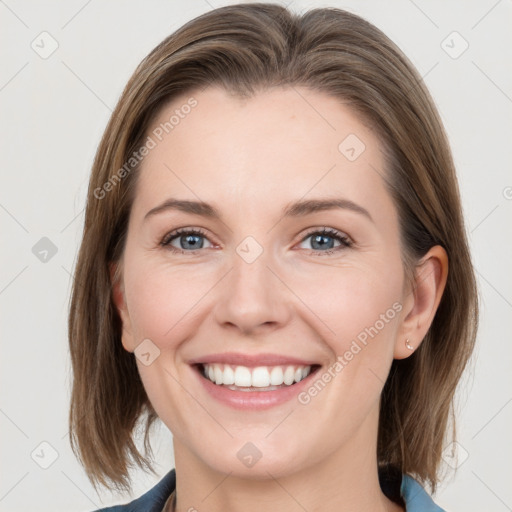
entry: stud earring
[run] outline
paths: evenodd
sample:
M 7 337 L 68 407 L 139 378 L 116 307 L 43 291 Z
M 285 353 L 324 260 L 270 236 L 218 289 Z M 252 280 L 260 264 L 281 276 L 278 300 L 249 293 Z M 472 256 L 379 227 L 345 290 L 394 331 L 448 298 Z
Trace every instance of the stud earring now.
M 413 350 L 415 348 L 409 343 L 409 339 L 406 339 L 405 344 L 405 345 L 409 350 Z

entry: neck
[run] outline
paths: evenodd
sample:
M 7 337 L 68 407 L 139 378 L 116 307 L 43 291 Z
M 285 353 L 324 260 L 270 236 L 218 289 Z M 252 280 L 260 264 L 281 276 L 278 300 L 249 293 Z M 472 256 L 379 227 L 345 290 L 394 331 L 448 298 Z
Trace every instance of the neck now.
M 305 467 L 278 477 L 272 476 L 272 468 L 265 472 L 269 478 L 251 479 L 238 476 L 232 472 L 222 473 L 207 465 L 183 444 L 174 438 L 175 463 L 177 479 L 176 488 L 176 512 L 183 512 L 191 510 L 207 510 L 211 512 L 233 512 L 241 510 L 245 512 L 258 512 L 265 508 L 287 512 L 295 512 L 303 510 L 329 512 L 367 511 L 378 512 L 403 512 L 403 508 L 390 500 L 383 494 L 379 483 L 376 455 L 376 428 L 371 439 L 375 439 L 373 443 L 368 442 L 368 432 L 361 432 L 347 444 L 340 447 L 318 463 Z

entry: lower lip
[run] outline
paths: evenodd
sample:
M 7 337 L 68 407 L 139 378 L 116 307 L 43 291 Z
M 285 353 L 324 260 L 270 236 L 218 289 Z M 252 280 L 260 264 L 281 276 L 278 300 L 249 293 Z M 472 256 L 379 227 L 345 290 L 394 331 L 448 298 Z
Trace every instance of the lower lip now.
M 309 385 L 310 380 L 317 372 L 319 368 L 312 372 L 304 379 L 299 382 L 289 386 L 283 386 L 278 389 L 269 391 L 236 391 L 224 386 L 215 384 L 201 374 L 201 370 L 196 368 L 195 373 L 208 393 L 217 400 L 235 409 L 250 410 L 261 410 L 266 409 L 283 404 L 297 397 L 300 392 Z

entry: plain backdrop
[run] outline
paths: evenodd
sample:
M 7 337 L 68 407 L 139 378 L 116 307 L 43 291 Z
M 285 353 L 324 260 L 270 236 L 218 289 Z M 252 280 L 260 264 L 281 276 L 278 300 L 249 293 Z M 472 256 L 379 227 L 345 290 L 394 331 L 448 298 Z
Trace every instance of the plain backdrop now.
M 213 8 L 235 2 L 217 0 L 167 1 L 78 0 L 55 2 L 1 0 L 0 5 L 0 79 L 1 161 L 0 216 L 2 241 L 0 268 L 1 354 L 0 437 L 0 511 L 88 511 L 111 504 L 127 502 L 152 487 L 160 479 L 134 470 L 132 495 L 96 494 L 71 450 L 67 435 L 71 373 L 66 328 L 70 283 L 81 234 L 88 177 L 97 144 L 122 90 L 137 64 L 157 44 L 186 21 Z M 369 19 L 399 45 L 421 73 L 438 106 L 451 143 L 459 177 L 468 231 L 480 288 L 482 311 L 476 354 L 458 395 L 458 446 L 446 446 L 446 476 L 434 500 L 441 506 L 452 512 L 512 511 L 512 358 L 511 319 L 512 308 L 511 243 L 512 197 L 512 4 L 511 0 L 449 1 L 344 1 L 318 2 L 294 0 L 289 7 L 296 11 L 325 6 L 341 7 Z M 170 431 L 160 423 L 153 441 L 157 470 L 162 477 L 174 465 Z

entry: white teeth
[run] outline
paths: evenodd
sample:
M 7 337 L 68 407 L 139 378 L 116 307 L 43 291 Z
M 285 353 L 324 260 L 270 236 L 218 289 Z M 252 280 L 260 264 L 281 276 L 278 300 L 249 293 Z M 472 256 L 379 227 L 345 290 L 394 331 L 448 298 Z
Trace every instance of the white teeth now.
M 214 366 L 214 371 L 215 383 L 218 384 L 218 385 L 223 383 L 223 373 L 222 369 L 218 366 Z
M 235 380 L 234 373 L 233 369 L 229 366 L 225 364 L 223 375 L 223 384 L 227 385 L 231 385 L 235 384 Z
M 284 381 L 284 376 L 283 371 L 281 367 L 274 367 L 271 372 L 270 375 L 270 384 L 275 386 L 282 385 Z
M 252 387 L 266 387 L 270 385 L 270 375 L 268 369 L 265 367 L 255 367 L 252 372 Z
M 285 371 L 284 374 L 284 382 L 286 385 L 290 385 L 294 383 L 295 371 L 294 367 L 292 366 L 288 366 Z
M 241 366 L 237 366 L 234 373 L 234 380 L 235 380 L 234 384 L 237 386 L 250 387 L 252 384 L 252 380 L 251 371 L 246 367 Z M 216 366 L 218 365 L 213 365 Z
M 263 366 L 252 368 L 241 366 L 234 367 L 224 364 L 204 364 L 203 371 L 204 376 L 214 383 L 218 385 L 234 386 L 242 388 L 267 388 L 270 390 L 283 385 L 289 386 L 306 378 L 311 372 L 311 366 L 279 366 L 271 367 Z

